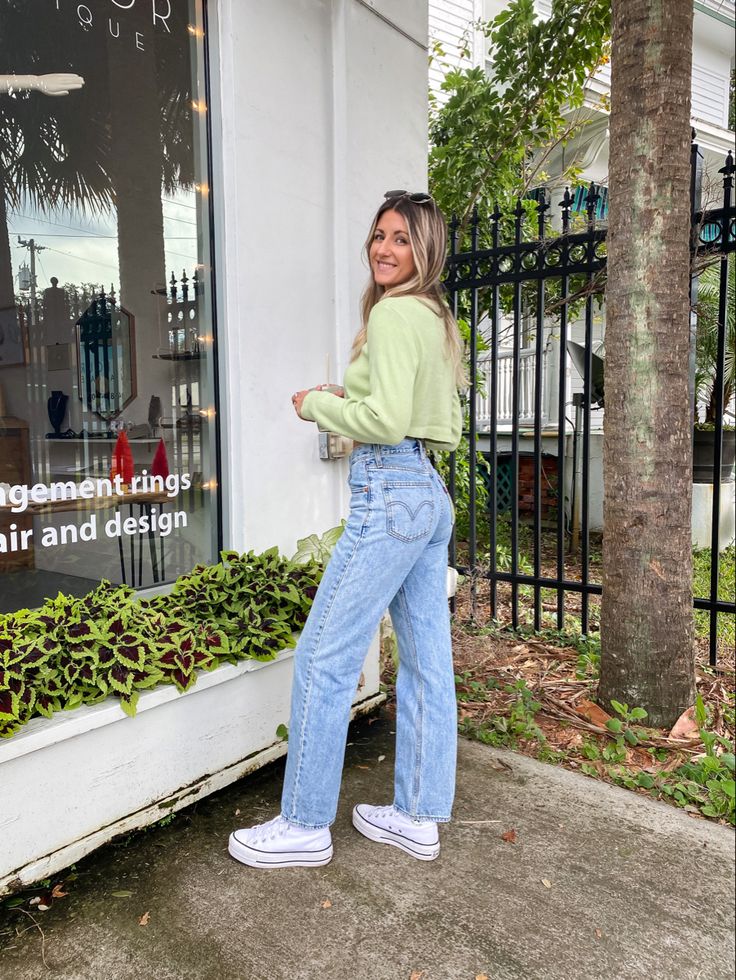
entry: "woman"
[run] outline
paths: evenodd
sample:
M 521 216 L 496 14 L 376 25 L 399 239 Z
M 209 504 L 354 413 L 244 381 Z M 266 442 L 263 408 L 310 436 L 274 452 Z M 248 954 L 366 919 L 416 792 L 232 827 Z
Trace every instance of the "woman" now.
M 353 812 L 353 825 L 369 839 L 397 846 L 422 861 L 437 858 L 440 848 L 437 824 L 449 821 L 454 794 L 456 751 L 456 706 L 446 586 L 447 548 L 453 524 L 452 504 L 442 480 L 427 458 L 427 449 L 455 449 L 460 441 L 462 416 L 457 389 L 463 382 L 461 344 L 456 324 L 444 300 L 440 281 L 446 250 L 446 227 L 440 211 L 429 195 L 397 191 L 386 193 L 365 245 L 372 277 L 362 298 L 362 327 L 355 339 L 342 390 L 302 390 L 291 398 L 298 416 L 357 441 L 350 458 L 351 515 L 327 567 L 296 649 L 287 762 L 280 815 L 264 824 L 233 832 L 228 846 L 232 856 L 247 865 L 264 868 L 325 865 L 333 855 L 329 826 L 335 820 L 351 705 L 368 647 L 388 606 L 398 641 L 400 661 L 397 683 L 395 790 L 393 806 L 357 805 Z

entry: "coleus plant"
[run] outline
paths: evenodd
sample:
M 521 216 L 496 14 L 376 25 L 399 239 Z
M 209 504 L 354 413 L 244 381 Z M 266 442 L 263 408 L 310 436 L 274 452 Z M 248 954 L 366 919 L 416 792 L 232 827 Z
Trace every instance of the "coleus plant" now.
M 0 617 L 0 737 L 10 737 L 33 717 L 117 697 L 125 713 L 134 715 L 140 691 L 160 683 L 172 683 L 182 692 L 195 684 L 198 670 L 211 670 L 225 662 L 235 663 L 243 659 L 270 660 L 295 643 L 293 634 L 305 624 L 323 569 L 316 560 L 297 565 L 281 556 L 275 547 L 261 554 L 222 551 L 220 564 L 199 566 L 176 581 L 170 594 L 139 600 L 131 588 L 105 582 L 81 599 L 60 594 L 36 610 L 22 610 Z

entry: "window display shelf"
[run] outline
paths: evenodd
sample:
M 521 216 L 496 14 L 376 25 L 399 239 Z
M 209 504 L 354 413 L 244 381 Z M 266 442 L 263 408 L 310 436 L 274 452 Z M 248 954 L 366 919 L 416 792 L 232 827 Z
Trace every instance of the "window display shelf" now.
M 170 361 L 193 361 L 201 359 L 202 355 L 201 352 L 196 352 L 186 351 L 176 352 L 172 351 L 167 353 L 159 353 L 151 356 L 155 359 Z
M 91 446 L 97 444 L 115 443 L 117 440 L 117 436 L 111 437 L 97 437 L 84 439 L 78 438 L 73 438 L 45 439 L 46 444 L 82 444 Z M 143 444 L 155 444 L 159 442 L 162 437 L 159 436 L 155 437 L 141 437 L 129 438 L 128 442 L 132 444 L 138 443 Z

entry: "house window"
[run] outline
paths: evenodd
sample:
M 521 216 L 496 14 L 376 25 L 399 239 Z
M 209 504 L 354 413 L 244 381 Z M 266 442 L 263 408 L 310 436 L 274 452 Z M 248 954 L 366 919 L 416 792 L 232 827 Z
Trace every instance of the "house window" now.
M 601 185 L 596 185 L 596 192 L 598 195 L 594 213 L 597 220 L 607 220 L 608 214 L 608 188 Z M 587 199 L 589 191 L 589 185 L 580 185 L 574 190 L 573 203 L 571 209 L 573 213 L 580 213 L 585 214 L 587 211 Z
M 0 5 L 0 174 L 0 613 L 38 604 L 60 592 L 81 596 L 105 579 L 139 588 L 162 584 L 215 557 L 218 547 L 217 447 L 207 130 L 203 1 L 76 4 L 66 0 L 19 0 Z

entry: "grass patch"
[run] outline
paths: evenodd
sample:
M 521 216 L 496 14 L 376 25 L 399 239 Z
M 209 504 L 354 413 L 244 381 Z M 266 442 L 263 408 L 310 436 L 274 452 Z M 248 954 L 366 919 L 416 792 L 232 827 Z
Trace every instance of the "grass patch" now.
M 736 548 L 732 545 L 721 552 L 719 562 L 719 585 L 718 592 L 720 600 L 733 602 L 736 594 Z M 710 548 L 693 553 L 693 593 L 695 597 L 708 597 L 710 593 L 711 559 Z M 717 635 L 719 644 L 732 649 L 736 643 L 736 617 L 729 613 L 719 613 L 717 617 Z M 709 634 L 709 613 L 704 610 L 696 610 L 694 615 L 696 635 L 707 638 Z

